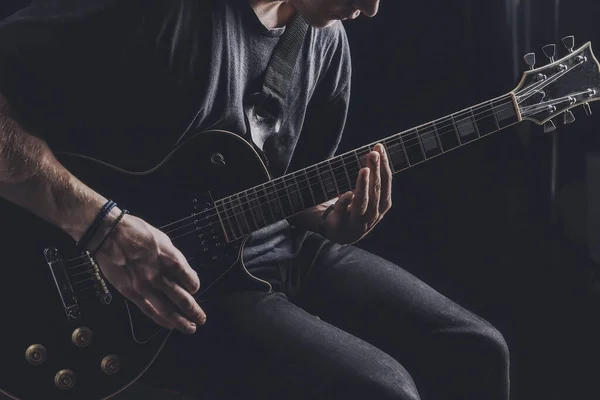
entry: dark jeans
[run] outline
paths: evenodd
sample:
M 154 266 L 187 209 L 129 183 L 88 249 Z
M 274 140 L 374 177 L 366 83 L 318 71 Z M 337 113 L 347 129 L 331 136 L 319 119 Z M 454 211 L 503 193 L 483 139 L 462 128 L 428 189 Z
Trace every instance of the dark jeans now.
M 509 399 L 509 353 L 502 335 L 486 321 L 454 303 L 401 268 L 379 257 L 352 246 L 339 246 L 315 234 L 308 237 L 298 257 L 286 269 L 281 284 L 274 293 L 258 292 L 236 293 L 202 304 L 207 314 L 207 323 L 191 338 L 176 334 L 148 375 L 155 383 L 157 375 L 168 378 L 164 383 L 200 399 L 348 399 L 505 400 Z

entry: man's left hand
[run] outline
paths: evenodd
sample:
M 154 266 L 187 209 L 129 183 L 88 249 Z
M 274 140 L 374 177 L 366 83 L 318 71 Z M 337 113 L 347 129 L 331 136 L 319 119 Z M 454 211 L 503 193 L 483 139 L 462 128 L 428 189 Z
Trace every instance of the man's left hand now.
M 366 157 L 366 166 L 359 171 L 356 186 L 354 192 L 347 192 L 340 196 L 333 209 L 327 216 L 324 222 L 324 233 L 327 238 L 341 244 L 348 244 L 355 243 L 366 235 L 383 217 L 392 206 L 391 194 L 392 174 L 386 152 L 382 144 L 377 144 L 372 151 Z

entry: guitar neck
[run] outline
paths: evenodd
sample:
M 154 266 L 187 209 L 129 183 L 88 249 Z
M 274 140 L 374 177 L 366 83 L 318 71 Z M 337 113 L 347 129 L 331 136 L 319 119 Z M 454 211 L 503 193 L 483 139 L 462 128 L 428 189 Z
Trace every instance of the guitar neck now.
M 386 149 L 392 171 L 395 174 L 520 122 L 521 118 L 513 93 L 505 95 L 397 134 L 272 180 L 265 183 L 216 201 L 215 205 L 229 241 L 235 240 L 271 224 L 293 216 L 319 204 L 335 198 L 346 192 L 354 189 L 359 170 L 365 166 L 364 158 L 377 143 L 382 143 Z

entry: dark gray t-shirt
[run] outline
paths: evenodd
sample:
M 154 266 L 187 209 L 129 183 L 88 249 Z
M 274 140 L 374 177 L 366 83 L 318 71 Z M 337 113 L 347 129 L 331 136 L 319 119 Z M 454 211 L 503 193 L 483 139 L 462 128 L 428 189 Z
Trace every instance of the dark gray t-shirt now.
M 72 151 L 95 157 L 128 169 L 141 170 L 155 166 L 181 138 L 186 127 L 193 121 L 191 133 L 214 128 L 230 130 L 257 144 L 265 153 L 271 174 L 277 176 L 332 156 L 337 148 L 344 125 L 349 101 L 351 67 L 348 42 L 341 22 L 324 29 L 309 28 L 284 109 L 283 125 L 276 135 L 252 138 L 246 130 L 244 107 L 249 95 L 259 90 L 270 55 L 285 28 L 269 30 L 263 26 L 246 0 L 174 0 L 152 1 L 130 0 L 39 0 L 0 24 L 0 89 L 33 133 L 44 137 L 55 151 Z M 283 221 L 253 234 L 245 253 L 246 262 L 253 265 L 289 259 L 296 252 L 304 234 Z

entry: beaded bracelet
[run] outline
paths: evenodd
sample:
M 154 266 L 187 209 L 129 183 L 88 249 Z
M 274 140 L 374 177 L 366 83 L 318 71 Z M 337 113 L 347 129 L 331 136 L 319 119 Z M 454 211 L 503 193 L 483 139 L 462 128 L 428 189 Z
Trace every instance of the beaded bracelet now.
M 123 218 L 127 213 L 128 215 L 128 210 L 124 209 L 123 209 L 113 224 L 113 225 L 109 231 L 103 238 L 96 248 L 91 254 L 92 255 L 96 254 L 101 247 L 106 241 L 108 237 L 112 235 Z
M 80 239 L 76 244 L 76 247 L 81 250 L 84 250 L 103 221 L 113 208 L 117 206 L 117 203 L 112 200 L 108 200 L 105 204 L 101 210 L 96 216 L 94 220 L 84 233 Z

